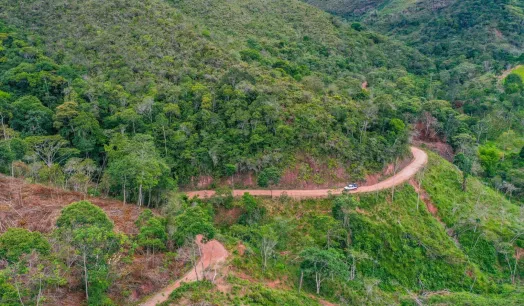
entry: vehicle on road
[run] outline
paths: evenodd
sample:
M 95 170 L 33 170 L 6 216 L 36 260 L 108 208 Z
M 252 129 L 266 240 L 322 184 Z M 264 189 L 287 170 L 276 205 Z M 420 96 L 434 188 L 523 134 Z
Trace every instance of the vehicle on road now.
M 343 191 L 346 192 L 350 191 L 355 190 L 358 188 L 358 185 L 354 183 L 351 183 L 344 187 Z

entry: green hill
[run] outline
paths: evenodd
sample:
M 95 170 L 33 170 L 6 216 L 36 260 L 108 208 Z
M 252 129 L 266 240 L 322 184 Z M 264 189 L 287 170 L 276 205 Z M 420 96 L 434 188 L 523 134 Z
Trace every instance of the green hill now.
M 284 168 L 292 164 L 297 151 L 315 157 L 329 157 L 347 166 L 347 171 L 355 177 L 380 169 L 389 161 L 406 152 L 407 130 L 401 120 L 407 123 L 417 110 L 411 107 L 425 91 L 426 82 L 422 76 L 432 64 L 418 52 L 374 33 L 361 33 L 321 11 L 298 1 L 268 1 L 263 4 L 256 1 L 190 1 L 39 1 L 21 2 L 0 0 L 4 52 L 2 90 L 7 93 L 6 108 L 30 94 L 43 103 L 42 112 L 50 112 L 43 122 L 27 132 L 10 117 L 5 122 L 23 137 L 61 134 L 65 145 L 74 149 L 69 156 L 91 159 L 102 171 L 101 176 L 111 194 L 127 192 L 132 199 L 140 198 L 140 189 L 158 192 L 171 186 L 172 182 L 158 179 L 167 175 L 180 184 L 190 183 L 200 175 L 223 177 L 235 172 L 259 172 L 268 167 Z M 138 150 L 133 141 L 147 145 L 148 159 L 136 151 L 148 171 L 146 183 L 136 160 L 120 160 L 118 152 Z M 18 152 L 16 158 L 28 163 L 35 162 L 24 157 L 32 152 L 30 144 L 25 152 Z M 131 166 L 137 166 L 125 175 L 120 170 Z M 59 162 L 50 161 L 62 167 L 65 157 Z M 57 173 L 59 185 L 63 174 Z
M 372 194 L 342 196 L 330 199 L 297 201 L 283 197 L 278 200 L 262 200 L 246 195 L 240 200 L 215 199 L 211 201 L 215 209 L 215 224 L 233 251 L 232 268 L 227 281 L 234 287 L 251 284 L 238 294 L 225 298 L 215 290 L 201 291 L 189 287 L 179 289 L 172 294 L 172 303 L 189 297 L 195 302 L 207 302 L 222 305 L 241 301 L 249 305 L 261 305 L 275 301 L 291 301 L 298 298 L 295 293 L 257 289 L 255 284 L 280 284 L 280 288 L 298 289 L 303 271 L 302 290 L 316 292 L 315 274 L 311 272 L 312 267 L 304 263 L 312 249 L 329 251 L 340 266 L 331 267 L 328 278 L 320 286 L 320 297 L 336 303 L 365 305 L 392 304 L 412 305 L 417 301 L 424 304 L 467 305 L 475 304 L 518 305 L 521 298 L 522 260 L 517 258 L 523 243 L 520 208 L 474 178 L 469 180 L 468 191 L 462 192 L 460 174 L 455 167 L 435 154 L 431 152 L 428 166 L 412 183 L 422 187 L 419 191 L 407 184 L 396 189 Z M 273 241 L 270 257 L 264 265 L 264 258 L 268 241 Z M 249 275 L 249 283 L 235 277 Z M 234 210 L 239 219 L 231 219 Z M 240 244 L 244 251 L 238 252 Z
M 445 73 L 453 80 L 454 75 L 467 71 L 470 79 L 486 72 L 500 72 L 508 66 L 523 61 L 524 37 L 523 33 L 524 5 L 521 1 L 511 0 L 484 1 L 478 0 L 459 0 L 443 1 L 423 0 L 367 1 L 350 0 L 342 1 L 322 1 L 308 0 L 307 2 L 333 13 L 340 15 L 355 21 L 361 21 L 369 28 L 401 41 L 417 49 L 429 57 L 435 59 L 438 71 L 449 71 Z M 451 82 L 447 78 L 441 81 L 445 83 Z

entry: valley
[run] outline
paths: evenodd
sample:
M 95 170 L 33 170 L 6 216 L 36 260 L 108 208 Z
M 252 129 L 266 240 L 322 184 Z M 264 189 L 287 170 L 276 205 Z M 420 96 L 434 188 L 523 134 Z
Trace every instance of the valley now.
M 521 0 L 322 0 L 0 0 L 0 306 L 225 305 L 522 305 L 524 268 L 524 6 Z

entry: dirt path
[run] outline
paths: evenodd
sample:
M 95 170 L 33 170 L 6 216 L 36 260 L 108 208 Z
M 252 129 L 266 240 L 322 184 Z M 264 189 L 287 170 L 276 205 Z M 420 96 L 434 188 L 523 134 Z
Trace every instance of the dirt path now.
M 180 279 L 165 288 L 140 305 L 143 306 L 154 306 L 167 300 L 171 292 L 180 287 L 183 282 L 192 282 L 202 278 L 203 272 L 207 269 L 213 268 L 224 262 L 229 255 L 229 254 L 223 245 L 216 240 L 212 240 L 204 244 L 201 242 L 202 236 L 198 234 L 196 241 L 200 248 L 202 254 L 196 266 L 196 271 L 194 267 Z
M 510 74 L 515 70 L 519 68 L 524 65 L 518 65 L 516 66 L 504 71 L 499 77 L 499 81 L 502 81 Z
M 428 156 L 424 151 L 415 147 L 411 147 L 411 151 L 414 157 L 412 162 L 395 175 L 383 181 L 373 185 L 360 187 L 356 190 L 350 192 L 352 193 L 367 193 L 387 189 L 401 184 L 407 181 L 417 173 L 427 162 Z M 301 190 L 257 190 L 253 189 L 243 190 L 233 190 L 233 197 L 242 196 L 245 192 L 249 192 L 251 195 L 258 196 L 264 196 L 279 197 L 283 195 L 298 199 L 305 198 L 322 198 L 334 195 L 342 194 L 342 189 L 336 189 Z M 189 198 L 194 197 L 207 198 L 214 195 L 216 191 L 210 190 L 202 190 L 200 191 L 196 191 L 186 192 Z

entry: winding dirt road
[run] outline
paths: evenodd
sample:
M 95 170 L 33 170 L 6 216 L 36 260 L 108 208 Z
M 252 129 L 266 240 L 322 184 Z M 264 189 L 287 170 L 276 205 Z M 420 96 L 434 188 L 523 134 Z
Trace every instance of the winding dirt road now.
M 174 283 L 166 287 L 140 305 L 143 306 L 154 306 L 167 300 L 171 292 L 180 287 L 182 283 L 195 281 L 198 279 L 202 279 L 205 270 L 209 270 L 215 268 L 226 260 L 229 254 L 223 245 L 215 239 L 202 244 L 202 236 L 198 234 L 196 241 L 200 249 L 201 253 L 200 259 L 196 265 L 196 270 L 194 266 L 193 268 L 181 278 Z
M 383 181 L 373 185 L 360 187 L 356 190 L 351 191 L 350 193 L 366 193 L 388 189 L 406 182 L 412 177 L 427 163 L 428 157 L 424 151 L 415 147 L 411 147 L 411 151 L 414 157 L 412 162 L 395 175 Z M 233 190 L 233 197 L 241 196 L 247 192 L 255 196 L 263 196 L 278 197 L 285 195 L 295 199 L 310 198 L 324 198 L 330 195 L 337 195 L 342 194 L 343 190 L 340 188 L 335 189 L 301 190 L 261 190 L 257 189 L 241 190 Z M 187 196 L 191 198 L 194 197 L 207 198 L 212 197 L 216 192 L 212 190 L 203 190 L 199 191 L 194 191 L 186 192 Z
M 201 251 L 201 257 L 197 264 L 185 275 L 174 283 L 168 286 L 141 304 L 141 306 L 154 306 L 167 300 L 171 292 L 180 287 L 183 282 L 192 282 L 203 277 L 204 271 L 215 268 L 225 261 L 229 255 L 226 249 L 220 242 L 213 240 L 206 243 L 202 243 L 202 236 L 198 235 L 196 241 Z M 411 163 L 395 175 L 383 181 L 373 185 L 360 187 L 358 190 L 351 191 L 351 193 L 363 193 L 384 190 L 401 184 L 407 181 L 411 178 L 427 163 L 428 157 L 424 151 L 415 147 L 411 147 L 411 151 L 414 157 Z M 233 196 L 241 196 L 246 192 L 256 196 L 267 196 L 278 197 L 282 195 L 286 195 L 295 198 L 320 198 L 343 193 L 341 189 L 322 189 L 318 190 L 234 190 Z M 215 192 L 211 190 L 196 191 L 187 192 L 187 196 L 192 197 L 196 196 L 204 198 L 213 196 Z

